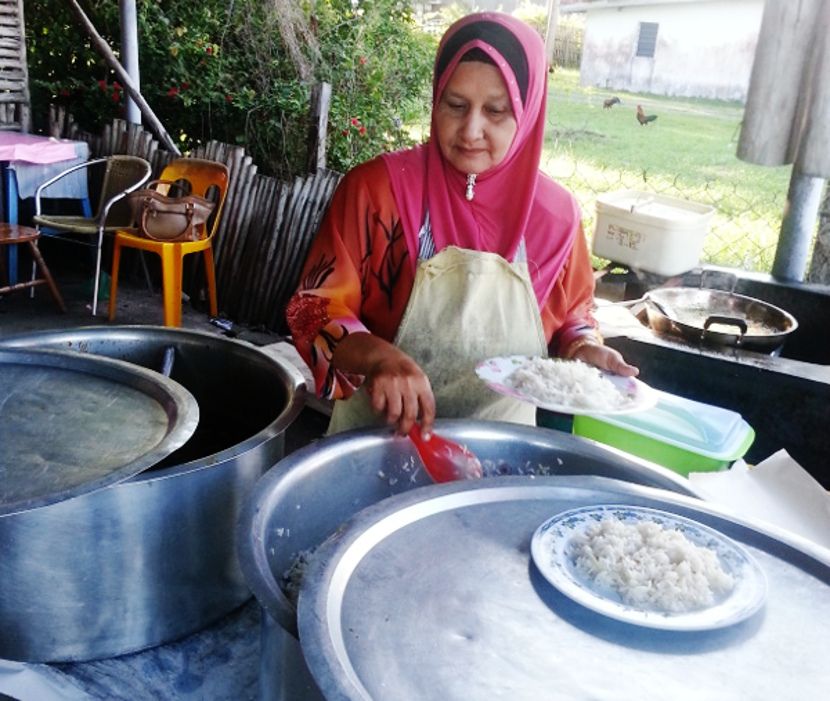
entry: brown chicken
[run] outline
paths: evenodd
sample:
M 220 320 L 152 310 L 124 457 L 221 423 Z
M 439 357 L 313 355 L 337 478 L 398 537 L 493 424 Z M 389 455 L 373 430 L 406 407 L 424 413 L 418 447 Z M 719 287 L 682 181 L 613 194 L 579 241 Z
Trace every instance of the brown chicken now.
M 612 108 L 614 104 L 618 104 L 622 101 L 616 96 L 614 96 L 603 101 L 603 109 L 608 109 Z
M 636 113 L 637 119 L 640 125 L 644 126 L 651 122 L 655 121 L 657 119 L 657 115 L 646 115 L 641 105 L 637 105 Z

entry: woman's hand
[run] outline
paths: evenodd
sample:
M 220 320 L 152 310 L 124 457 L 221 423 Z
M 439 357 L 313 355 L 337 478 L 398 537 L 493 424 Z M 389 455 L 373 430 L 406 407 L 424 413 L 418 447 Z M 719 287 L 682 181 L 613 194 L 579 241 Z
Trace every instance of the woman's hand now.
M 420 418 L 422 434 L 431 433 L 435 417 L 435 400 L 428 377 L 414 360 L 395 345 L 369 333 L 354 333 L 341 341 L 334 353 L 332 361 L 338 370 L 365 376 L 364 384 L 374 411 L 384 416 L 387 423 L 394 426 L 397 432 L 404 435 L 408 433 L 414 422 Z
M 601 369 L 621 376 L 630 377 L 638 375 L 640 371 L 636 367 L 626 363 L 621 354 L 616 350 L 597 343 L 586 343 L 578 348 L 571 358 L 577 359 Z

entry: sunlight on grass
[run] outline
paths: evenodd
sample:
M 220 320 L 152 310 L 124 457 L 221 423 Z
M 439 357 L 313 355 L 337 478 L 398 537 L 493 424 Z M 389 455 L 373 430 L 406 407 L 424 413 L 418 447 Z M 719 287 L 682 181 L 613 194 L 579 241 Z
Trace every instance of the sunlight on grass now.
M 771 268 L 790 177 L 790 167 L 768 168 L 744 163 L 735 156 L 743 108 L 738 103 L 632 94 L 580 87 L 577 70 L 557 70 L 550 82 L 547 132 L 541 168 L 574 193 L 582 206 L 586 233 L 591 237 L 595 223 L 595 203 L 597 194 L 623 189 L 634 189 L 677 197 L 713 206 L 717 211 L 703 247 L 702 261 L 766 272 Z M 640 103 L 647 114 L 657 114 L 657 119 L 644 127 L 637 122 L 635 110 Z M 603 101 L 614 94 L 622 101 L 610 109 L 603 109 Z

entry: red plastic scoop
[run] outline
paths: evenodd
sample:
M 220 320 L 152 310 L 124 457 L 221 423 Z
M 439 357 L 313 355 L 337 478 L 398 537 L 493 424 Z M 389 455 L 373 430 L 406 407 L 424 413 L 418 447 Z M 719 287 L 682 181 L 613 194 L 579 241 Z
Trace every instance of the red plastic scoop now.
M 427 472 L 436 483 L 446 482 L 455 480 L 479 478 L 482 476 L 482 467 L 480 462 L 473 453 L 463 446 L 433 433 L 426 439 L 422 436 L 419 424 L 415 423 L 408 434 L 415 446 Z

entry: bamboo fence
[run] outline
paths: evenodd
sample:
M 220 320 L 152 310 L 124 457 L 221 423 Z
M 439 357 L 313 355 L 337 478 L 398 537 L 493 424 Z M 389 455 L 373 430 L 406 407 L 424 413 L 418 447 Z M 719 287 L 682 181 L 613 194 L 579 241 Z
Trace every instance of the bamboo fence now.
M 286 181 L 258 174 L 257 167 L 243 147 L 211 141 L 187 155 L 225 163 L 230 170 L 230 184 L 218 229 L 213 241 L 220 314 L 244 326 L 285 333 L 284 309 L 297 284 L 303 263 L 341 174 L 320 166 L 311 173 Z M 123 153 L 138 156 L 151 162 L 154 179 L 174 157 L 142 126 L 115 119 L 99 136 L 80 131 L 65 112 L 54 107 L 50 113 L 50 134 L 89 143 L 91 158 Z M 189 256 L 184 289 L 192 298 L 205 299 L 200 256 Z

